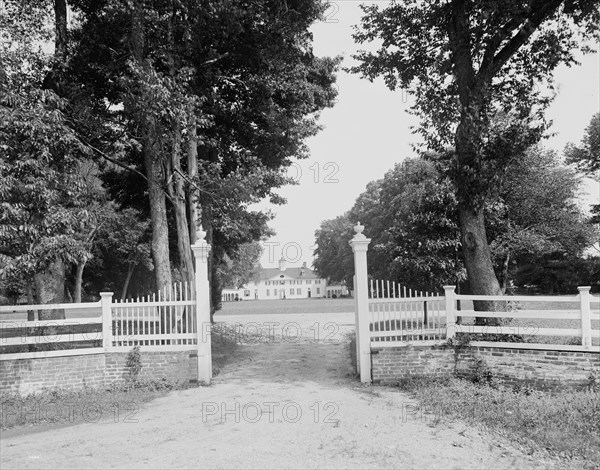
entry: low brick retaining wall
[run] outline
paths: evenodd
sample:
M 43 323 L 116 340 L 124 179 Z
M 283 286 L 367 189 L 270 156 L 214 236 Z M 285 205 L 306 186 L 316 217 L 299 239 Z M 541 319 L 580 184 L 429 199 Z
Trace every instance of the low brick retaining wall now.
M 44 389 L 64 388 L 73 390 L 88 387 L 104 386 L 115 382 L 124 381 L 129 374 L 129 370 L 126 366 L 127 352 L 99 352 L 92 354 L 6 360 L 0 362 L 0 392 L 14 393 L 24 395 L 40 392 Z M 140 374 L 140 379 L 167 379 L 174 382 L 195 382 L 197 378 L 197 357 L 195 351 L 144 351 L 142 346 L 141 356 L 142 368 Z
M 586 386 L 589 382 L 589 378 L 592 373 L 600 377 L 600 351 L 566 351 L 513 348 L 480 347 L 474 346 L 468 348 L 440 345 L 436 346 L 417 346 L 372 348 L 372 374 L 374 383 L 387 384 L 394 384 L 410 378 L 419 377 L 445 377 L 453 375 L 466 378 L 471 377 L 479 370 L 489 371 L 492 376 L 508 384 L 527 384 L 540 389 Z

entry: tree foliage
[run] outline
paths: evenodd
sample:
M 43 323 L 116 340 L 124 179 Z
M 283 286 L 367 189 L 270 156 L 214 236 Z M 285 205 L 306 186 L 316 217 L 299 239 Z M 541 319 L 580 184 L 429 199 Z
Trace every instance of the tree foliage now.
M 133 279 L 136 290 L 153 288 L 139 277 L 154 271 L 157 287 L 165 287 L 172 278 L 190 280 L 193 272 L 190 244 L 195 240 L 197 226 L 202 222 L 213 247 L 210 263 L 213 298 L 220 298 L 219 268 L 227 257 L 234 257 L 238 247 L 271 234 L 267 224 L 272 214 L 250 210 L 250 205 L 265 198 L 284 203 L 274 190 L 292 182 L 284 173 L 292 158 L 307 157 L 306 138 L 319 132 L 318 113 L 335 102 L 335 75 L 340 59 L 314 56 L 309 26 L 323 14 L 325 6 L 314 0 L 298 0 L 294 2 L 133 0 L 69 0 L 74 22 L 66 23 L 66 2 L 7 2 L 0 35 L 6 36 L 0 60 L 2 119 L 2 151 L 10 152 L 10 160 L 2 159 L 1 175 L 30 177 L 21 189 L 14 177 L 1 181 L 4 260 L 2 270 L 27 274 L 43 268 L 41 260 L 30 261 L 35 249 L 65 263 L 67 285 L 75 285 L 75 298 L 81 294 L 81 285 L 97 290 L 106 286 L 126 294 Z M 51 226 L 35 241 L 16 231 L 28 226 Z M 38 47 L 54 40 L 56 46 L 54 55 Z M 96 169 L 92 179 L 80 174 L 83 167 Z M 26 210 L 41 212 L 33 218 Z M 35 198 L 48 204 L 35 205 Z M 56 222 L 42 220 L 54 216 Z
M 439 291 L 444 284 L 461 284 L 466 278 L 460 243 L 460 231 L 456 221 L 459 204 L 454 187 L 442 168 L 447 164 L 447 156 L 430 154 L 426 158 L 408 159 L 397 165 L 380 180 L 369 183 L 366 190 L 357 199 L 352 209 L 342 216 L 323 222 L 316 234 L 315 266 L 321 275 L 335 281 L 344 280 L 352 285 L 353 266 L 351 249 L 348 243 L 353 234 L 352 226 L 358 221 L 365 225 L 365 233 L 371 240 L 368 257 L 369 274 L 372 278 L 394 281 L 418 290 Z M 534 145 L 521 159 L 510 165 L 494 199 L 489 201 L 484 208 L 495 273 L 502 281 L 503 292 L 516 279 L 521 283 L 539 282 L 538 272 L 528 281 L 523 267 L 553 259 L 568 260 L 577 265 L 586 249 L 597 240 L 599 233 L 588 221 L 578 204 L 579 177 L 569 168 L 561 165 L 555 153 Z
M 453 160 L 447 171 L 456 187 L 463 254 L 472 294 L 498 294 L 501 290 L 495 275 L 485 229 L 484 206 L 499 186 L 504 170 L 532 144 L 539 140 L 546 128 L 544 110 L 552 98 L 540 91 L 545 88 L 553 90 L 552 73 L 559 64 L 576 65 L 576 50 L 590 52 L 589 41 L 599 39 L 600 7 L 594 0 L 505 0 L 494 2 L 463 0 L 424 2 L 412 0 L 393 3 L 382 9 L 378 6 L 363 6 L 365 15 L 354 36 L 358 44 L 377 40 L 381 44 L 375 53 L 360 51 L 355 57 L 361 62 L 350 70 L 372 80 L 381 75 L 390 89 L 405 88 L 416 98 L 412 111 L 421 118 L 421 124 L 417 131 L 423 135 L 429 149 L 444 153 L 449 146 L 453 149 Z
M 575 164 L 581 171 L 592 176 L 600 177 L 600 111 L 592 117 L 589 124 L 586 128 L 581 142 L 578 146 L 571 143 L 567 145 L 564 151 L 566 162 Z

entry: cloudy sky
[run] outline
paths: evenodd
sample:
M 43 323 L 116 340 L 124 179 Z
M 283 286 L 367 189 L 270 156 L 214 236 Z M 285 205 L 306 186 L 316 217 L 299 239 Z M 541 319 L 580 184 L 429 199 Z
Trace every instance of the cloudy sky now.
M 336 217 L 351 208 L 356 198 L 370 181 L 381 178 L 397 162 L 414 155 L 410 145 L 419 141 L 418 136 L 411 134 L 410 126 L 417 125 L 417 120 L 406 112 L 411 104 L 410 98 L 400 91 L 390 92 L 380 80 L 371 83 L 356 76 L 340 72 L 337 85 L 339 94 L 335 108 L 324 110 L 320 122 L 325 127 L 321 133 L 307 142 L 311 151 L 310 159 L 297 162 L 289 170 L 288 175 L 295 178 L 300 184 L 283 188 L 279 192 L 289 202 L 284 206 L 259 205 L 264 209 L 270 209 L 277 215 L 269 225 L 278 233 L 264 244 L 261 262 L 264 267 L 274 267 L 282 255 L 293 265 L 313 262 L 314 233 L 322 220 Z M 551 130 L 557 134 L 546 141 L 545 146 L 561 152 L 567 142 L 579 142 L 593 114 L 600 110 L 600 60 L 597 54 L 581 57 L 582 66 L 572 68 L 562 67 L 555 73 L 558 94 L 547 115 L 554 122 Z M 338 0 L 327 10 L 327 21 L 313 25 L 314 50 L 317 55 L 344 56 L 344 67 L 353 64 L 351 56 L 359 48 L 352 40 L 352 26 L 358 24 L 362 13 L 358 5 L 365 1 Z M 589 200 L 600 204 L 600 183 L 587 180 L 585 188 Z M 384 6 L 387 1 L 376 2 Z

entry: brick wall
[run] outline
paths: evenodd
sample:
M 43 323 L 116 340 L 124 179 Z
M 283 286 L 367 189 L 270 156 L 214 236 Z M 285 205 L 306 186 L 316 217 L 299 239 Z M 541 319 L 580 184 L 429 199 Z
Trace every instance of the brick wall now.
M 101 353 L 81 355 L 0 361 L 0 391 L 24 395 L 40 392 L 45 388 L 50 389 L 60 388 L 77 389 L 107 385 L 111 383 L 125 380 L 129 373 L 125 365 L 127 353 Z M 171 381 L 188 382 L 197 380 L 197 359 L 194 351 L 165 351 L 155 352 L 142 350 L 141 356 L 142 362 L 141 378 L 160 380 L 165 378 Z
M 406 347 L 399 347 L 372 349 L 372 373 L 373 381 L 384 384 L 397 382 L 403 379 L 420 376 L 441 377 L 451 374 L 454 364 L 453 350 L 446 346 L 439 346 L 419 347 L 410 346 Z
M 526 383 L 538 388 L 574 387 L 587 384 L 591 372 L 600 375 L 600 351 L 588 352 L 558 351 L 486 347 L 456 348 L 440 344 L 439 346 L 413 346 L 389 348 L 373 348 L 372 353 L 372 374 L 374 383 L 394 384 L 411 377 L 440 377 L 454 375 L 471 378 L 478 366 L 490 371 L 493 376 L 508 384 Z
M 489 369 L 495 377 L 509 384 L 515 384 L 525 382 L 537 388 L 561 388 L 565 386 L 587 385 L 591 373 L 600 374 L 600 351 L 592 352 L 559 351 L 480 347 L 471 347 L 473 348 L 460 350 L 457 355 L 456 368 L 456 374 L 460 376 L 469 376 L 479 360 L 483 361 L 483 365 Z
M 184 382 L 195 381 L 197 377 L 197 357 L 195 352 L 191 351 L 154 351 L 142 352 L 141 358 L 142 362 L 142 369 L 140 375 L 140 379 L 160 379 L 165 378 L 173 381 Z M 105 369 L 107 383 L 124 380 L 128 377 L 129 371 L 126 365 L 126 354 L 122 353 L 107 353 Z

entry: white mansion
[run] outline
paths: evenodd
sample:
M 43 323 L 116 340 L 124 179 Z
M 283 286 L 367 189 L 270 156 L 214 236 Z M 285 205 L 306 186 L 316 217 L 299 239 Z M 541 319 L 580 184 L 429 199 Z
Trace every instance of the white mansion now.
M 316 298 L 331 297 L 332 293 L 337 296 L 348 293 L 344 286 L 326 286 L 326 280 L 321 278 L 311 269 L 307 267 L 305 262 L 301 267 L 287 267 L 286 260 L 280 259 L 278 268 L 263 268 L 254 280 L 239 289 L 223 288 L 222 295 L 222 301 L 249 300 L 265 300 L 288 299 Z

